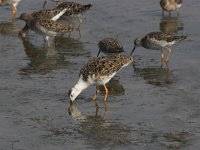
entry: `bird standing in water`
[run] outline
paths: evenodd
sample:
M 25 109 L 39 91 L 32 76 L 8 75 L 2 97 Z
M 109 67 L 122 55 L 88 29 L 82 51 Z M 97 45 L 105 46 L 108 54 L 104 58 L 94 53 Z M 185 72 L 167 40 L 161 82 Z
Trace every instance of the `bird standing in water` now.
M 121 42 L 116 38 L 105 38 L 101 40 L 100 40 L 98 44 L 99 50 L 98 55 L 97 53 L 97 57 L 99 56 L 100 52 L 108 53 L 112 53 L 114 54 L 124 52 L 124 50 Z
M 107 102 L 108 92 L 109 92 L 106 86 L 106 82 L 107 84 L 113 76 L 114 77 L 117 72 L 123 68 L 127 66 L 132 62 L 133 62 L 133 56 L 134 48 L 129 56 L 114 56 L 116 55 L 111 56 L 97 57 L 90 60 L 88 62 L 84 67 L 80 70 L 79 79 L 76 85 L 70 90 L 68 94 L 70 99 L 70 102 L 73 102 L 80 93 L 85 89 L 91 85 L 95 84 L 96 86 L 96 94 L 92 97 L 93 101 L 95 101 L 97 96 L 99 92 L 99 85 L 103 85 L 105 90 L 104 103 L 105 107 L 105 111 L 107 111 L 107 107 L 106 102 Z
M 167 64 L 168 64 L 169 54 L 170 56 L 171 50 L 170 46 L 174 45 L 174 44 L 183 40 L 187 38 L 187 36 L 180 36 L 172 35 L 161 32 L 152 32 L 150 33 L 149 33 L 145 36 L 142 38 L 136 38 L 134 42 L 134 50 L 137 47 L 141 46 L 147 49 L 162 50 L 161 53 L 161 58 L 162 66 L 164 62 Z M 166 58 L 166 60 L 164 60 L 164 49 L 166 49 L 168 50 L 168 54 Z
M 12 5 L 12 9 L 11 9 L 13 17 L 13 20 L 16 16 L 18 3 L 22 0 L 0 0 L 0 6 L 2 7 L 8 5 Z
M 161 0 L 160 3 L 160 5 L 162 9 L 162 16 L 164 16 L 164 11 L 170 12 L 169 13 L 170 16 L 172 11 L 176 11 L 177 13 L 177 15 L 179 15 L 178 10 L 181 6 L 183 2 L 183 0 Z

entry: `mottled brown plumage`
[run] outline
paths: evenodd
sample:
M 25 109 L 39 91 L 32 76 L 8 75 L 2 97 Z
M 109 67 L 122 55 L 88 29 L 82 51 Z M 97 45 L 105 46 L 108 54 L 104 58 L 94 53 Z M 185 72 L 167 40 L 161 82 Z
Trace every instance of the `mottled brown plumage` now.
M 44 9 L 36 11 L 30 14 L 35 18 L 38 19 L 51 19 L 57 15 L 62 11 L 65 9 L 59 8 L 54 8 L 52 9 Z
M 134 45 L 134 49 L 139 46 L 141 46 L 147 49 L 149 49 L 162 50 L 161 56 L 162 64 L 165 62 L 168 63 L 168 59 L 171 52 L 171 49 L 169 47 L 180 41 L 181 41 L 187 38 L 187 36 L 180 36 L 172 35 L 161 32 L 151 32 L 142 38 L 136 38 L 134 42 L 135 46 Z M 169 50 L 168 51 L 168 54 L 166 60 L 164 60 L 164 54 L 163 50 L 165 49 Z
M 68 32 L 69 33 L 73 31 L 77 31 L 78 30 L 70 26 L 65 26 L 67 25 L 48 19 L 38 19 L 32 16 L 31 14 L 27 13 L 22 13 L 19 19 L 24 20 L 26 23 L 25 27 L 20 31 L 19 35 L 23 36 L 22 37 L 26 36 L 28 32 L 26 31 L 30 29 L 42 35 L 44 35 L 43 36 L 48 43 L 49 36 L 56 36 L 57 34 L 64 33 Z
M 101 51 L 105 53 L 120 53 L 124 51 L 123 48 L 122 43 L 116 38 L 105 38 L 98 42 L 99 51 L 97 55 L 97 57 L 98 57 Z
M 187 36 L 178 36 L 169 34 L 162 32 L 152 32 L 148 34 L 143 38 L 144 41 L 149 40 L 156 39 L 154 40 L 161 41 L 165 41 L 169 43 L 170 42 L 177 42 L 183 40 L 187 38 Z
M 90 78 L 90 77 L 95 79 L 93 80 L 102 80 L 102 77 L 106 76 L 105 77 L 117 72 L 118 71 L 122 68 L 123 68 L 124 65 L 128 64 L 133 61 L 133 57 L 131 56 L 105 56 L 103 57 L 94 58 L 90 60 L 89 60 L 87 64 L 81 69 L 80 74 L 81 75 L 83 76 L 83 80 L 86 81 Z
M 57 7 L 58 8 L 66 8 L 70 11 L 68 11 L 64 14 L 67 16 L 75 14 L 78 14 L 83 12 L 89 9 L 92 5 L 90 4 L 84 5 L 73 2 L 62 2 L 64 3 L 60 3 Z
M 69 95 L 68 93 L 71 102 L 73 102 L 80 93 L 89 86 L 93 84 L 97 85 L 96 86 L 96 93 L 92 99 L 95 100 L 96 100 L 96 96 L 98 95 L 99 90 L 98 86 L 101 85 L 103 85 L 105 90 L 104 102 L 108 101 L 107 100 L 108 92 L 106 85 L 110 80 L 119 70 L 128 65 L 133 61 L 133 57 L 131 52 L 131 55 L 127 56 L 111 56 L 97 57 L 90 60 L 88 62 L 80 71 L 79 80 L 75 86 L 70 90 L 69 91 Z M 106 102 L 105 104 L 105 111 L 107 111 Z

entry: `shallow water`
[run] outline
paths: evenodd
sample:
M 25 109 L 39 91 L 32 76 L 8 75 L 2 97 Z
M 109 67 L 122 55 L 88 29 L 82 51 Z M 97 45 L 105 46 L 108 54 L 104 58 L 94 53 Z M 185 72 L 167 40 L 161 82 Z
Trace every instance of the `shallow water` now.
M 0 58 L 0 127 L 0 149 L 5 150 L 12 149 L 16 150 L 39 149 L 57 150 L 70 149 L 135 149 L 140 150 L 175 149 L 198 150 L 200 146 L 200 100 L 200 81 L 199 77 L 200 71 L 199 49 L 200 35 L 199 27 L 200 21 L 199 9 L 200 3 L 194 0 L 185 1 L 178 17 L 173 13 L 172 17 L 161 17 L 161 10 L 158 1 L 154 0 L 150 1 L 112 0 L 91 1 L 87 0 L 82 3 L 92 3 L 93 7 L 82 15 L 84 23 L 81 27 L 81 38 L 79 39 L 78 33 L 72 33 L 69 39 L 68 35 L 56 38 L 52 47 L 47 47 L 40 35 L 30 32 L 28 39 L 21 40 L 18 36 L 18 32 L 25 22 L 18 21 L 12 22 L 8 7 L 0 9 L 0 49 L 1 53 Z M 119 33 L 119 38 L 123 44 L 127 54 L 132 50 L 134 38 L 144 35 L 149 32 L 161 30 L 170 33 L 184 35 L 188 35 L 188 39 L 172 47 L 172 52 L 169 61 L 169 67 L 160 68 L 160 52 L 137 47 L 135 52 L 134 63 L 123 69 L 111 81 L 108 85 L 110 91 L 108 99 L 108 112 L 104 113 L 103 95 L 103 90 L 96 99 L 100 110 L 95 109 L 95 104 L 91 102 L 91 97 L 95 92 L 95 87 L 91 86 L 80 94 L 72 107 L 67 96 L 68 91 L 77 81 L 80 68 L 92 57 L 96 56 L 98 51 L 97 42 L 106 37 L 116 37 Z M 25 11 L 33 11 L 42 7 L 42 0 L 20 2 L 18 9 L 18 15 Z M 45 7 L 52 7 L 56 4 L 50 2 Z

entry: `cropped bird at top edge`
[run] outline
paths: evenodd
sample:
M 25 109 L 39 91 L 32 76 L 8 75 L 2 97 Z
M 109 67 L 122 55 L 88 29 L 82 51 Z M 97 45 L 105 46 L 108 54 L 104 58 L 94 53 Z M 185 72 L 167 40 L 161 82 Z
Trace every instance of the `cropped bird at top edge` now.
M 62 0 L 51 0 L 51 1 L 56 3 L 57 6 L 59 2 L 64 1 Z M 44 0 L 43 7 L 44 8 L 45 8 L 47 1 L 48 0 Z
M 71 33 L 72 31 L 76 31 L 78 30 L 70 26 L 66 26 L 65 24 L 62 24 L 58 22 L 48 19 L 38 19 L 34 18 L 31 14 L 27 13 L 22 13 L 18 19 L 25 21 L 26 23 L 25 27 L 19 32 L 19 35 L 23 35 L 22 36 L 27 33 L 29 29 L 30 29 L 36 32 L 37 33 L 41 34 L 48 43 L 49 36 L 53 36 L 53 37 L 60 33 Z
M 100 52 L 105 52 L 103 53 L 111 54 L 109 53 L 115 54 L 119 53 L 124 52 L 123 46 L 121 42 L 122 41 L 120 41 L 116 38 L 105 38 L 101 40 L 100 40 L 98 44 L 99 50 L 98 55 L 97 53 L 97 57 L 99 56 Z
M 128 66 L 132 61 L 133 63 L 133 56 L 134 48 L 129 56 L 120 56 L 122 55 L 115 56 L 117 55 L 109 56 L 97 57 L 92 59 L 88 61 L 86 65 L 80 70 L 79 79 L 78 81 L 72 89 L 70 90 L 69 91 L 68 95 L 70 99 L 71 104 L 81 92 L 85 89 L 91 85 L 95 84 L 96 86 L 96 93 L 93 97 L 92 100 L 95 101 L 97 96 L 99 92 L 99 85 L 103 85 L 105 90 L 104 103 L 105 107 L 105 111 L 107 111 L 107 107 L 106 102 L 107 102 L 108 92 L 109 92 L 106 86 L 106 82 L 107 84 L 113 76 L 114 77 L 116 73 L 124 67 Z
M 178 11 L 181 6 L 182 6 L 183 0 L 161 0 L 160 3 L 160 5 L 162 9 L 162 16 L 164 16 L 164 11 L 169 12 L 169 14 L 170 16 L 172 11 L 176 11 L 177 13 L 177 17 L 179 14 L 179 12 Z
M 166 65 L 168 64 L 169 56 L 171 52 L 171 50 L 170 46 L 171 46 L 187 38 L 187 36 L 182 36 L 172 35 L 161 32 L 150 32 L 142 38 L 136 38 L 134 42 L 134 50 L 137 47 L 141 46 L 147 49 L 159 50 L 163 50 L 161 52 L 161 61 L 162 65 L 163 65 L 165 61 Z M 168 50 L 168 54 L 166 58 L 166 60 L 164 60 L 164 49 L 166 49 Z
M 21 0 L 0 0 L 0 7 L 2 7 L 8 5 L 12 5 L 11 12 L 12 10 L 13 20 L 16 16 L 17 10 L 17 7 L 19 3 Z

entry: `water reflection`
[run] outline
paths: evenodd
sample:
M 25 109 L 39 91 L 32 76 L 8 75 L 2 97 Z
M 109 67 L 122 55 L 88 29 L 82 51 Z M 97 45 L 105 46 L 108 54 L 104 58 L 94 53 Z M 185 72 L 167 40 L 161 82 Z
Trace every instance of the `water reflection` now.
M 117 96 L 124 95 L 125 91 L 125 90 L 122 85 L 121 85 L 119 81 L 120 77 L 118 76 L 116 76 L 110 80 L 106 85 L 109 91 L 109 95 L 113 95 Z M 99 87 L 100 91 L 103 91 L 101 92 L 105 93 L 104 87 L 102 86 Z
M 179 32 L 177 31 L 182 31 L 184 29 L 184 25 L 180 19 L 181 18 L 176 17 L 172 17 L 168 16 L 166 17 L 162 17 L 160 24 L 160 31 L 164 32 L 165 33 L 173 34 Z
M 70 105 L 70 106 L 68 109 L 69 115 L 73 116 L 71 117 L 73 118 L 79 122 L 79 126 L 75 129 L 79 133 L 80 133 L 85 137 L 86 137 L 88 143 L 91 144 L 97 145 L 102 144 L 118 144 L 116 145 L 123 144 L 133 143 L 135 142 L 133 138 L 131 136 L 131 131 L 130 127 L 125 126 L 125 125 L 118 122 L 110 121 L 109 120 L 104 113 L 104 116 L 101 116 L 96 113 L 95 115 L 88 116 L 81 113 L 79 109 L 74 105 Z
M 17 33 L 21 30 L 20 29 L 18 26 L 17 27 L 15 23 L 6 21 L 0 21 L 0 34 L 3 35 L 8 36 L 12 36 L 16 35 L 15 36 L 19 34 Z
M 149 67 L 139 67 L 135 65 L 138 65 L 134 63 L 133 65 L 135 74 L 138 76 L 142 77 L 145 81 L 146 80 L 148 84 L 151 84 L 157 86 L 163 86 L 173 84 L 174 81 L 173 76 L 173 72 L 170 70 L 169 69 L 156 66 L 154 67 L 155 66 Z
M 65 59 L 64 55 L 59 52 L 59 51 L 54 48 L 56 47 L 46 47 L 42 48 L 34 46 L 29 40 L 28 38 L 22 38 L 23 43 L 25 52 L 30 61 L 30 63 L 25 67 L 21 69 L 21 73 L 26 75 L 38 73 L 40 74 L 44 74 L 48 73 L 52 70 L 61 68 L 66 67 L 71 64 L 70 63 L 70 62 L 65 60 Z
M 63 54 L 72 56 L 76 55 L 77 56 L 87 54 L 89 53 L 84 50 L 84 46 L 82 42 L 76 39 L 68 37 L 62 36 L 58 36 L 56 37 L 55 38 L 55 48 L 63 53 Z

